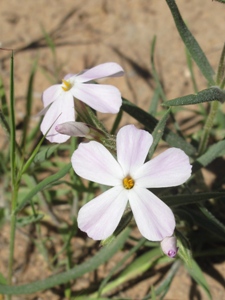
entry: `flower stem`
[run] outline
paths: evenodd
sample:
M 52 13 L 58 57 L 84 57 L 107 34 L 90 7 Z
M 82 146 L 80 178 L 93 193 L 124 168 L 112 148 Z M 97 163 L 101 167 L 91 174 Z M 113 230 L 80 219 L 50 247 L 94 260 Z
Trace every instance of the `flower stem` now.
M 212 126 L 213 126 L 213 122 L 219 106 L 219 101 L 212 101 L 211 104 L 210 111 L 205 124 L 201 138 L 198 151 L 200 157 L 205 151 L 207 146 L 208 141 Z
M 10 89 L 10 157 L 11 179 L 12 198 L 11 203 L 11 212 L 10 241 L 9 250 L 8 273 L 8 284 L 11 285 L 12 283 L 13 266 L 14 250 L 15 239 L 16 223 L 16 216 L 14 213 L 17 204 L 18 188 L 17 180 L 16 175 L 16 139 L 15 116 L 15 111 L 14 107 L 15 102 L 14 97 L 14 71 L 13 56 L 13 52 L 12 50 L 11 64 L 11 68 Z M 12 297 L 8 294 L 7 299 L 10 300 L 11 298 Z

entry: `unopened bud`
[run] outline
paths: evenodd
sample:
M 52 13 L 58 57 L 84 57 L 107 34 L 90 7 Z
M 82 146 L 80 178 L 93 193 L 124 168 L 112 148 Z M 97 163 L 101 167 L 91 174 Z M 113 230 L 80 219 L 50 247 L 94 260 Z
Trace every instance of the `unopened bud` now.
M 167 237 L 162 240 L 160 244 L 161 244 L 162 252 L 163 250 L 164 254 L 171 258 L 174 258 L 176 255 L 178 251 L 177 242 L 177 241 L 176 237 L 172 236 L 168 237 Z
M 85 124 L 81 122 L 65 122 L 67 123 L 58 124 L 55 128 L 55 129 L 58 133 L 63 134 L 70 136 L 84 137 L 89 134 L 90 130 L 88 126 Z

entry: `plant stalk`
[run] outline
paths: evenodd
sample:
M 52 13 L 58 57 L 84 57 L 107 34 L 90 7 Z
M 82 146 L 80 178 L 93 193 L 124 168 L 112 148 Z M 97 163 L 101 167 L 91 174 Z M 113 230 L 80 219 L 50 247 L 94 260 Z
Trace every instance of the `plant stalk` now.
M 219 101 L 212 101 L 211 104 L 210 111 L 205 124 L 201 138 L 198 151 L 199 156 L 200 156 L 205 152 L 208 142 L 209 137 L 215 116 L 219 107 Z

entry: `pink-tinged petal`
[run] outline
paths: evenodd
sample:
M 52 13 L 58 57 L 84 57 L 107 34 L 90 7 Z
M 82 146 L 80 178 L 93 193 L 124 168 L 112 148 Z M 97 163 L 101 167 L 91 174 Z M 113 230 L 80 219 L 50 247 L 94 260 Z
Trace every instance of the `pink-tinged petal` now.
M 128 174 L 132 176 L 136 169 L 140 167 L 144 162 L 146 158 L 148 152 L 153 140 L 152 136 L 148 132 L 144 130 L 138 129 L 133 125 L 129 125 L 122 127 L 119 131 L 117 135 L 117 159 L 124 171 L 124 176 L 128 175 Z
M 102 240 L 107 238 L 112 235 L 118 225 L 121 218 L 126 207 L 128 198 L 127 197 L 127 192 L 121 187 L 115 187 L 110 189 L 86 204 L 81 208 L 78 214 L 78 226 L 80 229 L 88 234 L 88 236 L 95 240 Z
M 191 174 L 191 170 L 192 166 L 190 164 L 188 156 L 181 150 L 177 148 L 170 148 L 165 151 L 146 163 L 138 169 L 135 175 L 135 183 L 139 186 L 150 188 L 170 187 L 175 186 L 182 184 L 189 178 Z
M 62 89 L 60 84 L 56 84 L 56 85 L 51 86 L 44 91 L 42 95 L 42 99 L 44 107 L 46 107 L 53 102 L 60 98 L 63 93 L 65 93 Z
M 122 187 L 122 182 L 123 176 L 121 167 L 109 151 L 101 144 L 95 141 L 92 141 L 88 143 L 81 143 L 78 148 L 73 154 L 71 160 L 74 171 L 80 176 L 91 181 L 110 186 L 121 185 Z
M 131 208 L 133 212 L 139 230 L 144 237 L 149 240 L 154 241 L 160 241 L 167 236 L 171 236 L 173 234 L 175 226 L 175 221 L 173 213 L 169 207 L 156 196 L 148 190 L 144 188 L 135 187 L 129 191 L 128 196 Z
M 70 73 L 68 74 L 62 79 L 67 80 L 70 78 L 74 76 L 75 78 L 77 74 L 74 74 Z
M 71 88 L 71 93 L 72 93 L 74 97 L 82 101 L 94 109 L 100 112 L 105 113 L 118 113 L 122 103 L 121 94 L 119 90 L 115 87 L 110 85 L 90 84 L 88 84 L 76 83 L 72 89 Z
M 122 76 L 124 75 L 124 71 L 120 65 L 116 63 L 110 62 L 106 63 L 104 63 L 96 66 L 90 69 L 86 70 L 79 75 L 80 74 L 77 75 L 76 80 L 78 82 L 87 82 L 93 80 L 102 78 L 107 77 L 117 77 Z
M 55 127 L 59 124 L 64 123 L 68 121 L 75 121 L 74 101 L 72 95 L 69 93 L 63 93 L 61 98 L 57 99 L 49 108 L 44 117 L 41 124 L 41 130 L 44 135 L 47 133 L 46 139 L 47 138 L 50 142 L 60 143 L 64 142 L 70 138 L 70 136 L 58 133 L 55 129 Z

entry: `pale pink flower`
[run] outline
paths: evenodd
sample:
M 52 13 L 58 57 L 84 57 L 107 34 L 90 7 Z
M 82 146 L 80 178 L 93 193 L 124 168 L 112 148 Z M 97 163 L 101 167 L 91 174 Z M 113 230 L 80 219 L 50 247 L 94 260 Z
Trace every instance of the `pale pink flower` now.
M 105 77 L 115 77 L 123 75 L 123 70 L 121 66 L 116 63 L 110 62 L 108 63 L 104 63 L 78 74 L 69 74 L 62 80 L 62 84 L 57 84 L 50 87 L 43 92 L 42 100 L 43 100 L 45 115 L 41 124 L 41 130 L 43 134 L 47 134 L 46 138 L 51 142 L 61 143 L 64 142 L 71 137 L 68 135 L 61 134 L 54 129 L 58 124 L 75 121 L 74 98 L 79 99 L 97 111 L 104 113 L 118 113 L 119 110 L 122 103 L 121 94 L 115 86 L 90 83 L 87 82 Z
M 174 232 L 175 224 L 174 216 L 170 208 L 156 196 L 147 188 L 159 188 L 176 186 L 182 184 L 190 177 L 191 171 L 191 167 L 188 156 L 181 150 L 176 148 L 170 148 L 148 162 L 144 162 L 153 141 L 152 135 L 146 131 L 138 129 L 133 125 L 127 125 L 120 129 L 117 135 L 117 161 L 112 155 L 102 144 L 94 141 L 87 143 L 81 143 L 72 156 L 72 165 L 76 173 L 83 178 L 105 185 L 113 187 L 84 205 L 80 210 L 78 214 L 78 227 L 95 240 L 102 240 L 107 238 L 114 232 L 120 221 L 128 202 L 130 206 L 139 229 L 142 235 L 149 240 L 156 241 L 160 241 L 167 236 L 171 236 Z
M 161 244 L 162 252 L 163 250 L 164 254 L 171 258 L 174 258 L 176 255 L 178 251 L 177 242 L 177 240 L 175 236 L 168 236 L 163 239 L 160 244 Z

